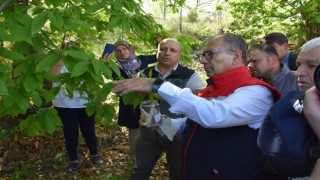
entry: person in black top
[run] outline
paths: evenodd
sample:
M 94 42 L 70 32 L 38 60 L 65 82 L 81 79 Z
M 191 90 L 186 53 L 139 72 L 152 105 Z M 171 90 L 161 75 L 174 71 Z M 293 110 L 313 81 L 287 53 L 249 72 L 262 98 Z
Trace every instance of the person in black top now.
M 114 52 L 117 60 L 117 65 L 119 68 L 122 77 L 128 79 L 133 77 L 140 71 L 148 67 L 148 64 L 151 64 L 157 62 L 156 55 L 150 55 L 136 56 L 134 48 L 127 42 L 122 40 L 116 43 L 115 44 Z M 124 104 L 122 97 L 120 97 L 119 101 L 118 124 L 120 126 L 124 126 L 128 128 L 129 134 L 129 158 L 135 161 L 135 145 L 136 139 L 139 134 L 139 130 L 140 110 L 139 108 L 134 108 L 133 105 L 128 104 Z M 112 54 L 106 54 L 100 59 L 103 61 L 110 58 Z M 118 79 L 117 75 L 113 72 L 113 78 Z

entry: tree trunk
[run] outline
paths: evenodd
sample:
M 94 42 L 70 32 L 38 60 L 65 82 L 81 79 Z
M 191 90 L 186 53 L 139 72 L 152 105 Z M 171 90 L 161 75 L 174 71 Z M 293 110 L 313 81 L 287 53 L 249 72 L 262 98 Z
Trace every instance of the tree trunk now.
M 315 17 L 310 17 L 314 15 L 312 14 L 310 14 L 310 10 L 306 12 L 302 11 L 301 13 L 301 17 L 304 23 L 303 27 L 305 28 L 306 36 L 306 40 L 309 40 L 320 36 L 320 23 L 314 22 L 315 21 Z M 313 8 L 313 11 L 320 12 L 320 6 Z M 307 3 L 306 6 L 308 5 Z
M 314 23 L 306 22 L 306 36 L 307 40 L 309 40 L 320 36 L 320 24 L 316 23 L 318 24 Z
M 164 0 L 163 5 L 163 19 L 166 20 L 166 0 Z
M 180 14 L 179 25 L 180 33 L 182 33 L 182 5 L 180 8 Z
M 8 6 L 9 6 L 12 1 L 13 0 L 5 0 L 5 2 L 3 2 L 0 6 L 0 12 L 1 12 Z

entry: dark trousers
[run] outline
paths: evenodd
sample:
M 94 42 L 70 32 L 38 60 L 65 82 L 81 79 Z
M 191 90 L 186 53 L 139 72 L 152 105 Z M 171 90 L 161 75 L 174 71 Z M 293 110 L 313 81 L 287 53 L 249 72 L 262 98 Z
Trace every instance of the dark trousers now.
M 130 179 L 133 180 L 149 180 L 150 175 L 155 165 L 161 156 L 164 151 L 166 154 L 166 159 L 168 164 L 169 176 L 170 180 L 181 180 L 181 163 L 182 159 L 181 152 L 181 142 L 172 142 L 168 140 L 163 141 L 158 137 L 160 136 L 157 132 L 141 126 L 140 130 L 140 134 L 136 141 L 136 166 L 133 171 L 133 173 Z
M 70 161 L 73 161 L 78 159 L 78 149 L 77 151 L 79 133 L 78 128 L 80 125 L 80 129 L 91 155 L 96 155 L 97 153 L 97 140 L 95 132 L 95 123 L 94 116 L 88 116 L 85 111 L 85 108 L 61 108 L 55 107 L 62 121 L 63 127 L 63 131 L 65 140 L 65 144 L 67 152 L 69 156 Z

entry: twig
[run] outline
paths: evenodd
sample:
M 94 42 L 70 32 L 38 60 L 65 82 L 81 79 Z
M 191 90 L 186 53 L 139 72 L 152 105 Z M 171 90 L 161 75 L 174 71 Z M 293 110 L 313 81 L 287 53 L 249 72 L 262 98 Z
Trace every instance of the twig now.
M 0 6 L 0 12 L 1 12 L 13 1 L 11 0 L 7 0 L 2 4 Z

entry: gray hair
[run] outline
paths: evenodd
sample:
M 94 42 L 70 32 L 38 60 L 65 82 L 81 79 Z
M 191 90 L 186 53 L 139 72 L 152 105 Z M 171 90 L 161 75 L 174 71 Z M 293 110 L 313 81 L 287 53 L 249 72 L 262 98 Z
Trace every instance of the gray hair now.
M 232 51 L 236 50 L 240 50 L 242 53 L 242 60 L 246 65 L 247 55 L 248 45 L 246 43 L 244 39 L 239 36 L 235 34 L 227 33 L 228 34 L 223 34 L 224 36 L 224 42 Z
M 246 63 L 247 59 L 247 52 L 248 46 L 245 41 L 244 39 L 239 36 L 235 34 L 229 33 L 223 33 L 217 35 L 208 37 L 207 40 L 206 46 L 212 42 L 212 41 L 221 36 L 223 37 L 223 41 L 224 45 L 225 46 L 231 51 L 240 50 L 242 53 L 242 58 L 241 56 L 243 63 L 247 64 Z
M 318 47 L 320 47 L 320 37 L 318 37 L 313 39 L 312 39 L 308 41 L 300 48 L 301 52 L 306 52 Z

